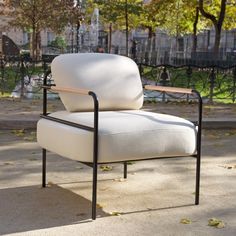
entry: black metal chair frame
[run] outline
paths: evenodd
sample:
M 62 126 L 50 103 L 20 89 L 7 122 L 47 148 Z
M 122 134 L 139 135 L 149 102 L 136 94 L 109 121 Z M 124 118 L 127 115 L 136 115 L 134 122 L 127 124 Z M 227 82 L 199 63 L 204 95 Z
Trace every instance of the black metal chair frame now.
M 52 72 L 48 71 L 45 75 L 42 88 L 43 88 L 43 114 L 40 115 L 41 118 L 64 124 L 73 127 L 86 130 L 92 132 L 93 132 L 93 163 L 87 163 L 81 162 L 84 164 L 91 166 L 93 169 L 93 178 L 92 183 L 93 181 L 92 194 L 92 219 L 95 220 L 96 218 L 97 193 L 97 171 L 99 162 L 98 161 L 98 136 L 99 114 L 99 104 L 98 99 L 96 95 L 93 91 L 88 91 L 88 96 L 92 97 L 94 104 L 94 123 L 93 127 L 83 125 L 56 118 L 49 116 L 48 117 L 49 113 L 47 113 L 47 90 L 50 90 L 54 85 L 47 85 L 47 77 Z M 191 90 L 191 93 L 195 95 L 198 100 L 198 120 L 194 126 L 198 126 L 197 141 L 197 150 L 195 155 L 191 155 L 196 158 L 196 173 L 195 196 L 195 205 L 199 205 L 200 185 L 200 176 L 201 154 L 201 143 L 202 121 L 202 99 L 199 92 L 195 90 Z M 46 149 L 42 148 L 42 188 L 46 187 Z M 127 178 L 127 161 L 120 162 L 124 164 L 124 178 Z M 157 158 L 147 158 L 149 159 L 136 160 L 134 161 L 139 161 L 153 159 L 159 159 Z M 165 92 L 165 87 L 160 87 L 162 92 Z M 183 91 L 179 91 L 179 93 L 183 93 Z M 172 92 L 171 90 L 167 92 Z M 133 161 L 132 159 L 128 161 Z

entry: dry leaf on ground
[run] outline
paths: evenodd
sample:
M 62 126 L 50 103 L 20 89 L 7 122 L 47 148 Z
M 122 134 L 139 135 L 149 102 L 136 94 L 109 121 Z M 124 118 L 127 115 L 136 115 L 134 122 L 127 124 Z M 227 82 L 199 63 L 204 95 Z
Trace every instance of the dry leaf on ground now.
M 109 213 L 113 216 L 120 216 L 122 214 L 119 212 L 115 212 L 117 211 Z
M 220 229 L 225 227 L 225 223 L 223 221 L 216 218 L 212 218 L 208 220 L 208 226 L 214 227 Z
M 20 137 L 24 136 L 25 132 L 25 130 L 23 129 L 19 129 L 21 130 L 12 130 L 12 133 L 16 135 L 18 137 Z
M 112 170 L 112 166 L 105 165 L 101 165 L 103 166 L 100 166 L 100 170 L 103 171 L 111 171 Z
M 180 220 L 180 223 L 185 224 L 191 224 L 192 222 L 192 220 L 187 218 L 184 218 Z
M 219 166 L 227 169 L 236 169 L 236 164 L 227 164 L 225 165 L 221 165 Z

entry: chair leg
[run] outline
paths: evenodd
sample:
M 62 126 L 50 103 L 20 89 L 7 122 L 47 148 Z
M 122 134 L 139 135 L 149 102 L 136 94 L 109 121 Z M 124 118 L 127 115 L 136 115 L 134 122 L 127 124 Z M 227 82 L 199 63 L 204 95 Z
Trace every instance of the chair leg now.
M 124 179 L 127 179 L 127 162 L 124 162 Z
M 199 205 L 199 201 L 200 187 L 200 166 L 201 158 L 200 153 L 197 154 L 196 163 L 196 183 L 195 198 L 195 205 Z
M 46 149 L 42 149 L 42 187 L 46 187 Z
M 92 219 L 95 220 L 96 218 L 96 213 L 97 197 L 97 163 L 94 163 L 93 166 L 93 183 L 92 198 Z

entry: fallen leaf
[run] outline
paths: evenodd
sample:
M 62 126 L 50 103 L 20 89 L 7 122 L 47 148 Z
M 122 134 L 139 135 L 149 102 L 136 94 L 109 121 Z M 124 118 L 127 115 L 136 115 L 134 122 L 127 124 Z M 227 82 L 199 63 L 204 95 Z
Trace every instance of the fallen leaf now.
M 225 227 L 225 226 L 224 222 L 221 222 L 215 227 L 220 229 Z
M 100 166 L 100 170 L 103 171 L 111 171 L 112 170 L 112 166 L 105 165 L 101 165 L 103 166 Z
M 127 165 L 132 165 L 136 163 L 133 161 L 127 161 L 127 163 L 126 161 Z
M 47 185 L 48 187 L 52 187 L 54 184 L 54 183 L 49 181 Z
M 122 213 L 118 212 L 114 211 L 116 212 L 111 212 L 110 215 L 115 216 L 120 216 L 121 214 Z
M 219 228 L 220 229 L 225 227 L 225 223 L 223 221 L 216 218 L 212 218 L 208 220 L 208 226 L 213 226 L 211 227 Z
M 230 131 L 226 133 L 225 132 L 225 136 L 232 136 L 236 134 L 236 130 L 231 130 L 233 131 Z
M 219 166 L 227 169 L 236 169 L 236 164 L 227 164 L 225 165 L 221 165 Z
M 23 129 L 19 129 L 21 130 L 12 130 L 12 133 L 16 135 L 18 137 L 20 137 L 24 136 L 25 132 L 25 130 Z
M 180 223 L 185 224 L 191 224 L 192 222 L 192 220 L 187 218 L 184 218 L 180 220 Z
M 100 204 L 98 204 L 96 205 L 98 209 L 102 209 L 104 207 Z
M 7 165 L 14 165 L 14 163 L 12 162 L 5 162 L 2 164 Z

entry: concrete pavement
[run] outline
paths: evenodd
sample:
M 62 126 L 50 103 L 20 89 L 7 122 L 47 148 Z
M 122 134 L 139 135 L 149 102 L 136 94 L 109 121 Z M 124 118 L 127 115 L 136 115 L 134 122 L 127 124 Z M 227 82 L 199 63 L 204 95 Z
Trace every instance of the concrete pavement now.
M 11 98 L 0 98 L 0 129 L 35 129 L 37 121 L 39 118 L 39 114 L 42 113 L 42 100 L 38 99 L 32 100 L 23 99 L 25 100 L 15 100 Z M 216 129 L 221 128 L 236 128 L 236 104 L 215 104 L 211 105 L 207 104 L 204 104 L 203 109 L 203 128 L 212 128 Z M 173 102 L 167 103 L 157 102 L 159 103 L 145 103 L 142 109 L 157 112 L 171 114 L 183 117 L 193 121 L 197 119 L 197 104 L 188 104 L 184 102 L 177 103 Z M 64 108 L 60 100 L 49 100 L 48 109 L 50 113 L 57 110 L 63 110 Z
M 203 136 L 201 183 L 201 197 L 199 206 L 194 206 L 195 159 L 191 158 L 183 158 L 165 159 L 137 162 L 128 166 L 128 178 L 125 182 L 122 178 L 122 165 L 112 164 L 112 170 L 107 172 L 99 170 L 98 193 L 98 217 L 97 221 L 91 221 L 91 187 L 92 169 L 77 162 L 49 153 L 47 167 L 47 178 L 48 186 L 45 190 L 40 187 L 41 179 L 41 150 L 35 140 L 35 132 L 29 130 L 22 132 L 4 130 L 0 132 L 0 225 L 0 235 L 35 236 L 47 235 L 60 236 L 64 235 L 109 236 L 151 236 L 155 235 L 182 236 L 188 235 L 205 236 L 236 236 L 236 189 L 235 185 L 236 171 L 236 130 L 216 130 L 204 131 Z M 208 221 L 211 217 L 224 221 L 225 227 L 221 229 L 208 226 Z M 183 224 L 179 222 L 183 219 L 191 220 L 191 224 Z
M 40 187 L 41 179 L 41 150 L 35 140 L 35 126 L 42 108 L 40 100 L 30 101 L 31 100 L 14 101 L 10 99 L 0 99 L 0 229 L 0 235 L 40 236 L 45 235 L 62 236 L 66 235 L 105 236 L 151 236 L 156 235 L 165 236 L 209 236 L 236 236 L 236 189 L 235 185 L 236 171 L 236 130 L 231 125 L 229 130 L 225 130 L 226 124 L 235 124 L 236 116 L 236 110 L 235 105 L 204 105 L 204 123 L 212 126 L 214 130 L 204 130 L 203 139 L 200 206 L 194 206 L 195 176 L 195 160 L 191 158 L 176 158 L 137 162 L 128 166 L 128 179 L 123 181 L 122 164 L 112 164 L 112 170 L 107 172 L 99 170 L 98 193 L 98 217 L 97 221 L 91 221 L 91 187 L 92 169 L 77 162 L 48 153 L 47 170 L 47 180 L 48 186 L 45 190 Z M 196 105 L 192 104 L 188 105 L 181 103 L 159 104 L 146 104 L 144 109 L 182 116 L 191 119 L 195 118 Z M 225 227 L 221 229 L 208 226 L 208 221 L 211 217 L 224 221 Z M 62 103 L 58 100 L 49 103 L 49 111 L 63 109 Z M 190 220 L 190 224 L 181 224 L 181 219 Z M 222 125 L 220 129 L 215 129 L 216 125 Z

